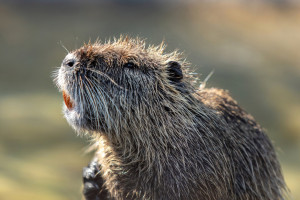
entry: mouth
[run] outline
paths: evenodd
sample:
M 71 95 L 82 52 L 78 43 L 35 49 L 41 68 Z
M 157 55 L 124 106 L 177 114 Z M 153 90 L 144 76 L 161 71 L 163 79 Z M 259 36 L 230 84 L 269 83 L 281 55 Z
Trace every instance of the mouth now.
M 63 96 L 64 102 L 68 109 L 68 110 L 72 110 L 73 109 L 75 104 L 74 103 L 69 95 L 64 91 L 63 92 Z

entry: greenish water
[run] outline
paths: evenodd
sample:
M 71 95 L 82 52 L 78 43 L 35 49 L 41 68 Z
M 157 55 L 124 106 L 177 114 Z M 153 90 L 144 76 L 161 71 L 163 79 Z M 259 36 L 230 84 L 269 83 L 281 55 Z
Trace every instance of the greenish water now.
M 104 3 L 92 4 L 27 3 L 9 4 L 0 3 L 0 157 L 0 199 L 81 199 L 81 169 L 88 163 L 92 156 L 83 153 L 89 143 L 86 138 L 77 137 L 73 130 L 68 126 L 61 113 L 62 98 L 52 82 L 51 74 L 54 69 L 59 66 L 66 53 L 60 42 L 70 50 L 78 47 L 89 40 L 104 39 L 122 34 L 147 38 L 148 43 L 159 44 L 163 39 L 168 45 L 168 51 L 178 48 L 184 52 L 201 79 L 204 79 L 214 68 L 215 72 L 208 83 L 208 87 L 216 87 L 228 89 L 233 97 L 264 126 L 277 147 L 286 180 L 295 199 L 300 199 L 300 61 L 299 56 L 300 48 L 300 7 L 277 7 L 273 5 L 249 5 L 206 3 L 198 4 L 156 5 Z

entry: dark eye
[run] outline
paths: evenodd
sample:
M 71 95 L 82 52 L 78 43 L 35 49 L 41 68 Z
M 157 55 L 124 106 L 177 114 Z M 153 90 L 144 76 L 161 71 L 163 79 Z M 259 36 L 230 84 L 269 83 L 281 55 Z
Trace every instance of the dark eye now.
M 72 60 L 71 61 L 67 61 L 66 65 L 70 67 L 74 67 L 73 66 L 75 62 Z
M 135 64 L 131 62 L 129 62 L 125 64 L 124 67 L 129 68 L 135 68 Z

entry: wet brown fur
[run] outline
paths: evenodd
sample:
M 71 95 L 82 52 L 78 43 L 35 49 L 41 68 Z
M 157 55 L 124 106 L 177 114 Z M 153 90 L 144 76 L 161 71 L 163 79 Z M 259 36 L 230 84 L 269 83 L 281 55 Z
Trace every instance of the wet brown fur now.
M 285 185 L 273 146 L 267 136 L 253 118 L 237 105 L 236 101 L 232 99 L 226 91 L 213 88 L 195 89 L 193 85 L 196 79 L 190 73 L 189 65 L 177 51 L 169 54 L 164 53 L 164 45 L 146 47 L 145 42 L 139 39 L 125 38 L 103 43 L 88 44 L 74 52 L 80 59 L 79 65 L 89 66 L 96 65 L 91 69 L 105 73 L 99 76 L 109 81 L 108 86 L 102 84 L 96 85 L 105 91 L 101 97 L 102 104 L 98 103 L 91 86 L 89 89 L 91 93 L 89 99 L 77 103 L 91 103 L 98 117 L 103 114 L 106 118 L 91 119 L 93 126 L 72 125 L 77 131 L 87 131 L 94 139 L 97 150 L 96 157 L 102 169 L 100 173 L 104 181 L 102 191 L 107 190 L 109 194 L 106 199 L 196 199 L 219 200 L 257 200 L 261 199 L 270 200 L 284 199 Z M 183 78 L 177 81 L 170 81 L 169 65 L 171 61 L 179 63 L 184 74 Z M 136 68 L 131 71 L 124 69 L 124 65 L 129 62 L 133 62 Z M 83 105 L 84 110 L 92 109 Z M 84 85 L 89 83 L 79 82 Z

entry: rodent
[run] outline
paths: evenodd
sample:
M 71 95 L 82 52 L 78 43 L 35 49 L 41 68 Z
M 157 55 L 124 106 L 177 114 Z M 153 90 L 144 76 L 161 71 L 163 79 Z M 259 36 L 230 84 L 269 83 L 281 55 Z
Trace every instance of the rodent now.
M 146 46 L 145 41 L 138 38 L 121 37 L 112 41 L 89 43 L 80 48 L 69 53 L 64 60 L 56 75 L 55 81 L 58 87 L 63 93 L 65 104 L 63 108 L 65 117 L 69 123 L 77 132 L 86 133 L 93 138 L 97 151 L 95 155 L 96 163 L 100 166 L 98 174 L 102 183 L 97 195 L 103 199 L 160 199 L 164 200 L 189 199 L 222 200 L 257 199 L 272 200 L 284 199 L 286 195 L 286 187 L 273 145 L 258 123 L 238 105 L 236 101 L 230 97 L 227 91 L 214 88 L 198 88 L 194 87 L 195 77 L 189 73 L 190 64 L 185 61 L 182 55 L 176 51 L 169 53 L 164 53 L 164 45 L 156 46 Z

